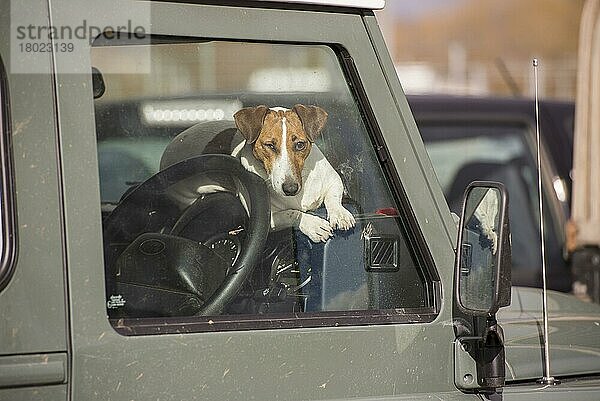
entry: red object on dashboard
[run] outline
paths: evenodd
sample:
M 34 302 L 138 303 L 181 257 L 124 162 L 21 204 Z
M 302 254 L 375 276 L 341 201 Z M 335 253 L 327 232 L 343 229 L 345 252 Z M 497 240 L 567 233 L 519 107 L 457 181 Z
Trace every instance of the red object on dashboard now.
M 380 215 L 393 216 L 398 216 L 399 214 L 396 208 L 390 207 L 386 207 L 388 208 L 381 208 L 376 210 L 375 213 Z

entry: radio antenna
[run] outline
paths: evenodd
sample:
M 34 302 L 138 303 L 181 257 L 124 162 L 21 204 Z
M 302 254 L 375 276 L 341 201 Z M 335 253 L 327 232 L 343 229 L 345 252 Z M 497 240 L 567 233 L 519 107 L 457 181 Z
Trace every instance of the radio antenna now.
M 539 202 L 539 222 L 540 228 L 541 250 L 542 271 L 543 285 L 543 305 L 542 309 L 543 317 L 544 359 L 544 368 L 543 377 L 537 382 L 547 385 L 557 385 L 561 382 L 550 375 L 549 340 L 548 316 L 547 297 L 547 276 L 545 250 L 545 243 L 543 205 L 542 178 L 540 140 L 539 113 L 538 75 L 538 59 L 534 58 L 533 62 L 535 89 L 535 111 L 537 154 L 538 184 Z

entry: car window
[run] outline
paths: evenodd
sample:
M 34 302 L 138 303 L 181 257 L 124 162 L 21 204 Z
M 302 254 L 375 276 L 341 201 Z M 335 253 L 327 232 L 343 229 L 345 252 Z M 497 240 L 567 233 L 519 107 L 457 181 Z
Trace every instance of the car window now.
M 243 322 L 272 322 L 291 318 L 291 325 L 306 324 L 300 317 L 347 316 L 346 325 L 373 322 L 356 316 L 378 316 L 379 321 L 393 322 L 396 316 L 434 311 L 433 282 L 408 239 L 405 222 L 377 156 L 363 115 L 332 47 L 316 45 L 207 41 L 178 43 L 164 42 L 150 45 L 151 72 L 135 73 L 135 46 L 102 46 L 92 48 L 93 66 L 102 72 L 103 66 L 116 60 L 131 67 L 132 74 L 107 74 L 103 77 L 105 92 L 95 103 L 98 157 L 103 223 L 108 315 L 115 321 L 124 318 L 169 318 L 196 316 L 194 322 L 229 323 L 239 329 Z M 257 173 L 268 200 L 251 195 L 258 191 L 235 167 L 241 160 L 245 170 Z M 258 233 L 264 209 L 271 209 L 267 230 Z M 344 319 L 321 321 L 317 324 L 344 324 Z M 283 141 L 293 141 L 283 157 Z
M 514 285 L 540 287 L 541 283 L 541 255 L 539 235 L 539 222 L 536 164 L 527 141 L 530 129 L 526 124 L 512 123 L 488 123 L 462 122 L 456 121 L 420 121 L 419 126 L 429 155 L 451 210 L 460 216 L 464 191 L 469 183 L 476 180 L 498 181 L 504 183 L 509 193 L 509 213 L 512 237 L 512 259 L 513 263 L 512 280 Z M 550 212 L 546 216 L 546 235 L 549 263 L 549 287 L 557 290 L 570 291 L 570 281 Z M 546 211 L 551 209 L 546 205 Z
M 12 184 L 13 180 L 12 173 L 12 164 L 10 128 L 8 86 L 6 80 L 6 73 L 2 59 L 0 57 L 0 160 L 1 166 L 0 177 L 1 181 L 0 190 L 0 230 L 2 234 L 0 238 L 0 291 L 9 283 L 13 273 L 15 263 L 16 239 L 15 226 L 14 222 Z

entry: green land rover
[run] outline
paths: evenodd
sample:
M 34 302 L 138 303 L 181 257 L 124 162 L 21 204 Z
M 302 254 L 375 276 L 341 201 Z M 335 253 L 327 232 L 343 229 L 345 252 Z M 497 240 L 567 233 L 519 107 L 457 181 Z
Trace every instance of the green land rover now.
M 506 191 L 500 183 L 471 183 L 464 196 L 463 215 L 459 224 L 452 217 L 395 72 L 373 11 L 384 6 L 384 0 L 204 1 L 132 1 L 7 0 L 0 2 L 0 151 L 1 155 L 0 400 L 479 400 L 600 400 L 600 307 L 561 293 L 548 292 L 549 336 L 542 329 L 542 293 L 535 288 L 510 287 L 511 244 Z M 284 186 L 285 196 L 278 199 L 275 172 L 284 160 L 299 168 L 298 185 L 317 200 L 290 207 L 301 188 Z M 319 163 L 333 167 L 318 182 L 342 182 L 336 203 L 353 216 L 336 223 L 327 187 L 308 182 Z M 236 150 L 249 145 L 269 175 L 254 174 Z M 270 141 L 255 140 L 269 121 L 283 117 L 280 129 L 269 130 Z M 305 221 L 318 223 L 322 237 L 311 237 Z M 307 152 L 321 154 L 317 163 L 304 163 Z M 289 224 L 277 225 L 277 212 L 287 216 Z

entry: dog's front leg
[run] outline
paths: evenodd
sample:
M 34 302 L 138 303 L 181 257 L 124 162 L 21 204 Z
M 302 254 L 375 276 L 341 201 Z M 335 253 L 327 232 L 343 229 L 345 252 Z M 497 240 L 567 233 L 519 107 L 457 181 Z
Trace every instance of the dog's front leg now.
M 343 184 L 336 172 L 334 181 L 331 185 L 325 197 L 324 202 L 328 215 L 330 226 L 335 229 L 347 230 L 355 226 L 355 220 L 353 215 L 342 205 Z
M 316 243 L 321 242 L 325 242 L 333 235 L 333 231 L 328 221 L 317 216 L 299 211 L 298 210 L 288 209 L 289 210 L 275 211 L 271 212 L 271 225 L 274 230 L 279 230 L 284 228 L 293 227 L 300 229 L 304 234 L 308 236 L 310 240 Z

